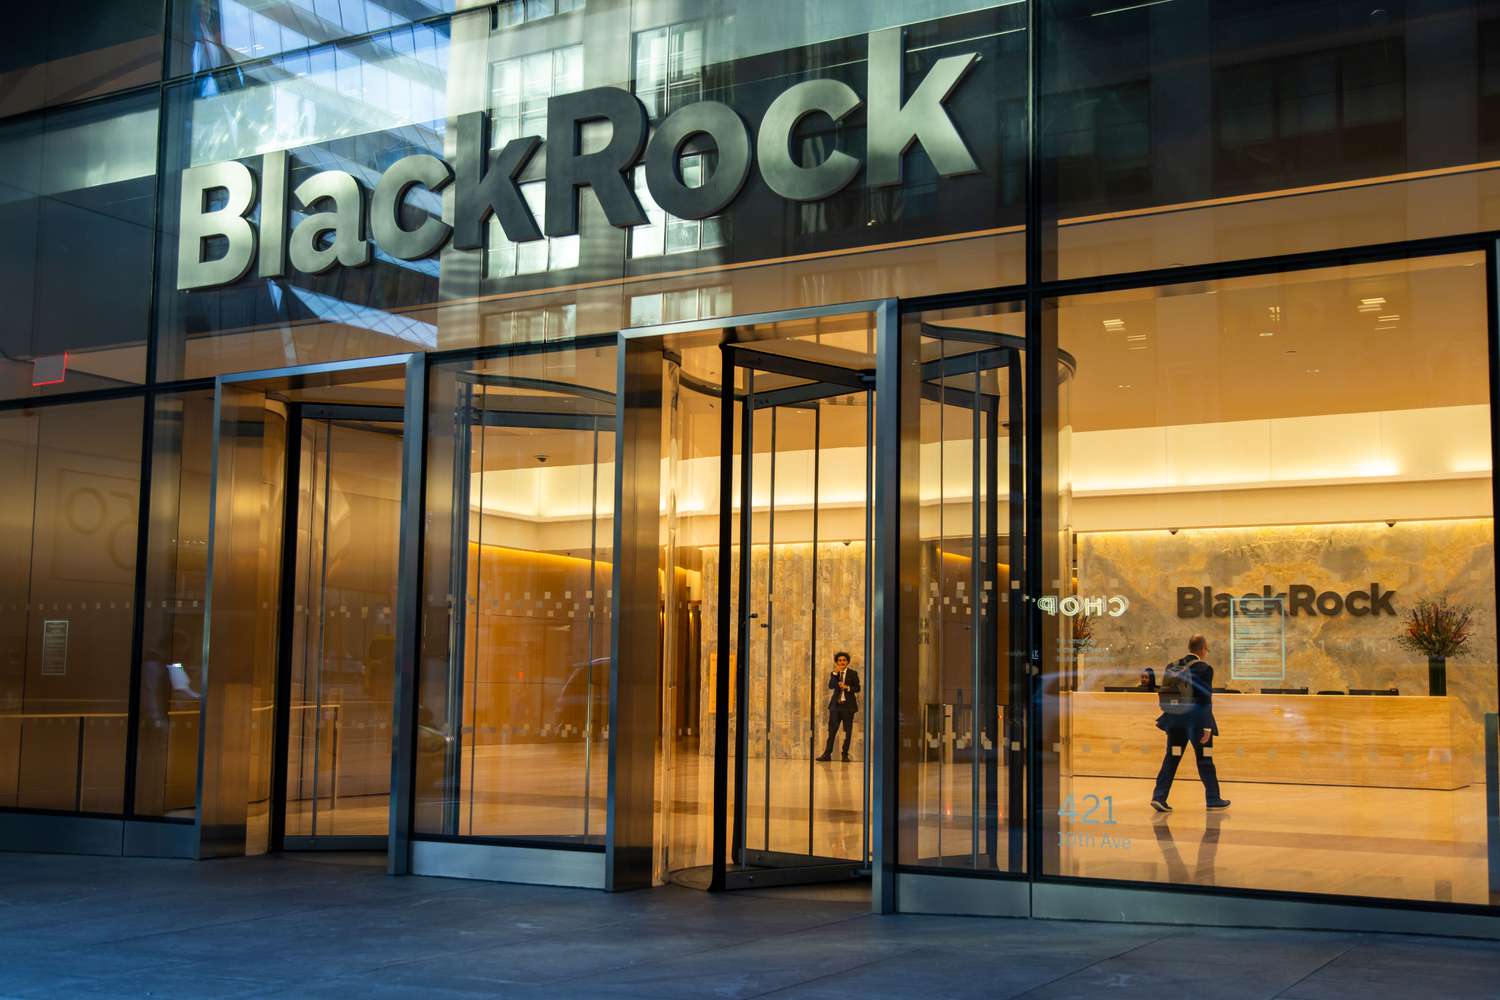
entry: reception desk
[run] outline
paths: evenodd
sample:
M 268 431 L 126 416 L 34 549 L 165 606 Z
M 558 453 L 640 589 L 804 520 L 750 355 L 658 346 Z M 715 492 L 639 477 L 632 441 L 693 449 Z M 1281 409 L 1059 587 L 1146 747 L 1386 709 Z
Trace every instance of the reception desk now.
M 1452 790 L 1470 783 L 1473 732 L 1458 700 L 1446 697 L 1216 694 L 1213 708 L 1222 734 L 1213 744 L 1221 780 L 1305 784 Z M 1074 692 L 1063 695 L 1066 741 L 1073 775 L 1154 778 L 1164 750 L 1164 734 L 1154 726 L 1160 712 L 1154 692 Z M 1180 775 L 1192 777 L 1195 768 L 1185 763 Z

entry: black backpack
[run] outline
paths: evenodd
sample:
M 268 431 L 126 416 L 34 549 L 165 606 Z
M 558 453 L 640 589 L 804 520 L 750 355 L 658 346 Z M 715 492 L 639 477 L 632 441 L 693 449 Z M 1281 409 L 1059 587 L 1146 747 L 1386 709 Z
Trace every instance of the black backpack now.
M 1159 705 L 1163 712 L 1170 715 L 1186 715 L 1192 712 L 1195 704 L 1193 680 L 1191 674 L 1191 665 L 1197 661 L 1197 657 L 1191 655 L 1182 659 L 1168 664 L 1164 669 L 1158 692 Z

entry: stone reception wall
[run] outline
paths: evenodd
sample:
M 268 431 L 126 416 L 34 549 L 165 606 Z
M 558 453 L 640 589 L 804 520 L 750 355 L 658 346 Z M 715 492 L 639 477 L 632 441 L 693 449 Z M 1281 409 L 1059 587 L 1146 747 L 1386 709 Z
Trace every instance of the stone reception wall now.
M 813 546 L 809 543 L 780 543 L 775 546 L 773 615 L 769 630 L 758 627 L 766 618 L 768 546 L 754 545 L 751 563 L 751 609 L 760 616 L 752 629 L 749 683 L 750 696 L 748 745 L 750 757 L 762 757 L 767 746 L 773 757 L 803 759 L 808 756 L 810 723 L 816 726 L 814 749 L 820 752 L 827 733 L 827 682 L 836 650 L 849 650 L 863 686 L 869 680 L 864 657 L 865 548 L 862 542 L 821 542 L 817 547 L 816 662 L 813 641 Z M 701 753 L 712 754 L 714 725 L 712 696 L 717 647 L 718 548 L 703 549 L 703 609 L 701 639 Z M 867 693 L 860 693 L 850 755 L 862 761 Z M 767 740 L 767 654 L 771 669 L 769 735 Z M 734 551 L 732 571 L 738 573 L 738 549 Z
M 1398 688 L 1403 696 L 1427 694 L 1427 661 L 1396 645 L 1404 614 L 1416 599 L 1444 597 L 1473 607 L 1476 626 L 1471 655 L 1448 661 L 1448 689 L 1476 725 L 1496 706 L 1496 628 L 1493 523 L 1490 519 L 1459 520 L 1184 530 L 1082 533 L 1077 536 L 1077 592 L 1082 595 L 1122 594 L 1131 602 L 1128 612 L 1119 618 L 1101 617 L 1095 622 L 1094 643 L 1079 656 L 1078 689 L 1087 690 L 1135 683 L 1141 667 L 1156 668 L 1183 654 L 1188 636 L 1201 631 L 1211 643 L 1217 684 L 1249 692 L 1265 687 L 1308 687 L 1311 691 Z M 1391 602 L 1396 615 L 1300 615 L 1286 618 L 1286 676 L 1282 683 L 1230 679 L 1229 618 L 1178 618 L 1177 587 L 1212 587 L 1214 593 L 1259 593 L 1267 585 L 1282 593 L 1295 583 L 1343 595 L 1372 585 L 1396 592 Z

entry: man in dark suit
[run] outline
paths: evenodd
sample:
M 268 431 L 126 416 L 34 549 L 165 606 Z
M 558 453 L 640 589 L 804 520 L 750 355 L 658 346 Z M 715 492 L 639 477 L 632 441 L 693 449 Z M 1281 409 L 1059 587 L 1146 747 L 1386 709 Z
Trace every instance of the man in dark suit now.
M 858 708 L 857 695 L 861 691 L 858 673 L 852 669 L 850 653 L 840 650 L 834 657 L 835 670 L 831 673 L 828 685 L 831 693 L 828 705 L 828 735 L 824 751 L 816 760 L 821 761 L 831 760 L 836 733 L 841 725 L 844 729 L 842 759 L 847 762 L 851 759 L 849 754 L 854 720 Z
M 1222 798 L 1212 751 L 1212 741 L 1219 731 L 1212 711 L 1213 667 L 1204 660 L 1208 650 L 1207 639 L 1201 635 L 1195 635 L 1189 640 L 1187 656 L 1169 666 L 1160 681 L 1159 696 L 1163 711 L 1155 723 L 1167 736 L 1166 752 L 1158 774 L 1151 804 L 1158 813 L 1171 812 L 1167 799 L 1186 746 L 1192 746 L 1199 775 L 1204 786 L 1207 808 L 1213 810 L 1226 809 L 1231 803 Z

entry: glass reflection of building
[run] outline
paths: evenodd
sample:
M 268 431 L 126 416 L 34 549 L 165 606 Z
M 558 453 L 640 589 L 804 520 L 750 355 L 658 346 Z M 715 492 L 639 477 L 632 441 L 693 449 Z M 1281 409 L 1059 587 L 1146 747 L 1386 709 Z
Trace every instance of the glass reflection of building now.
M 626 889 L 671 881 L 713 889 L 834 880 L 866 884 L 876 909 L 1495 932 L 1500 863 L 1493 509 L 1495 102 L 1500 5 L 1482 0 L 1351 10 L 1336 4 L 870 2 L 545 0 L 463 3 L 178 0 L 23 13 L 0 78 L 0 219 L 5 225 L 0 372 L 6 583 L 0 598 L 0 846 L 203 857 L 289 850 L 385 849 L 393 870 Z M 805 80 L 837 81 L 864 104 L 840 123 L 812 113 L 785 138 L 796 163 L 872 158 L 871 121 L 896 112 L 871 90 L 872 74 L 900 72 L 908 101 L 941 61 L 976 54 L 942 104 L 978 169 L 939 177 L 922 131 L 907 144 L 900 184 L 874 186 L 867 169 L 829 198 L 795 203 L 772 192 L 759 148 L 742 191 L 702 220 L 660 208 L 639 161 L 621 172 L 647 223 L 622 230 L 583 192 L 578 233 L 522 242 L 489 217 L 479 246 L 405 261 L 374 242 L 368 266 L 252 271 L 224 287 L 177 290 L 182 173 L 231 159 L 261 173 L 285 154 L 286 219 L 263 197 L 249 214 L 263 239 L 322 210 L 289 194 L 319 172 L 346 171 L 365 194 L 404 156 L 459 157 L 461 117 L 482 114 L 489 152 L 528 135 L 544 141 L 514 182 L 539 226 L 546 218 L 550 101 L 591 88 L 622 88 L 638 100 L 651 130 L 705 100 L 729 105 L 753 138 L 777 96 Z M 1164 751 L 1158 681 L 1196 633 L 1208 640 L 1216 764 L 1230 808 L 1209 812 L 1196 771 L 1183 762 L 1163 813 L 1150 806 Z M 414 186 L 402 195 L 399 224 L 454 220 L 454 193 Z M 847 763 L 828 733 L 840 700 L 839 650 L 860 680 Z M 691 189 L 717 175 L 720 150 L 701 133 L 681 147 L 676 174 Z M 872 32 L 897 30 L 900 63 L 877 68 Z M 583 151 L 603 147 L 609 126 L 589 121 L 576 137 Z

